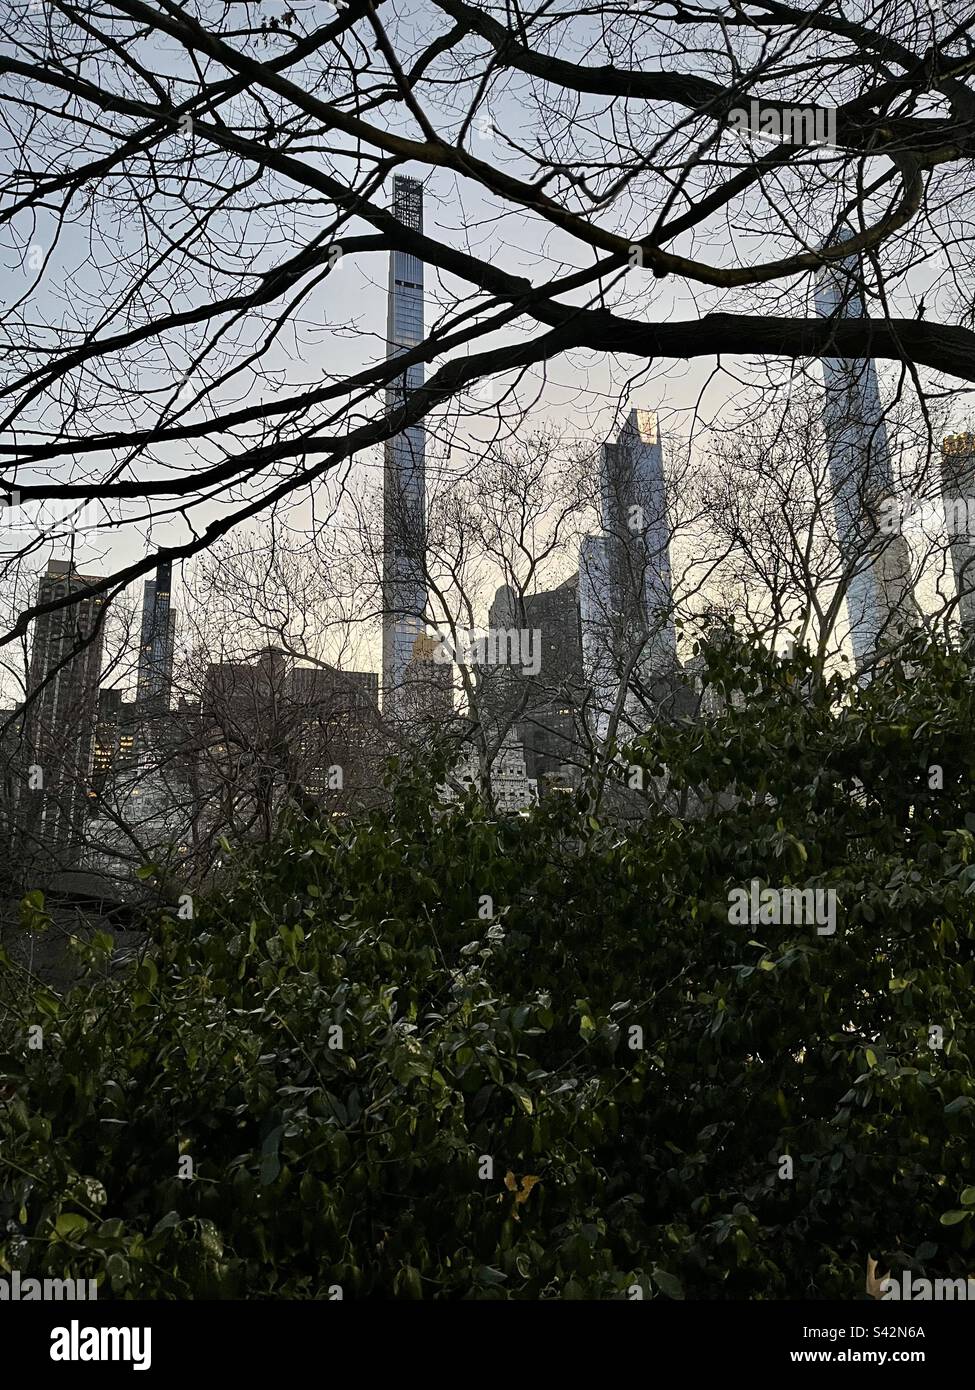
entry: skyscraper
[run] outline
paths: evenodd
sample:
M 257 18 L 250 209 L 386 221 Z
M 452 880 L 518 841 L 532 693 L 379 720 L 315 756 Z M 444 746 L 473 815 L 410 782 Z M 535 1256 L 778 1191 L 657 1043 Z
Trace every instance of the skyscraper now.
M 586 539 L 580 553 L 579 595 L 585 665 L 592 690 L 596 732 L 603 737 L 622 682 L 627 686 L 621 713 L 631 729 L 644 724 L 655 686 L 675 670 L 676 638 L 673 613 L 669 518 L 660 433 L 655 413 L 632 408 L 615 441 L 602 445 L 600 464 L 600 516 L 603 534 Z
M 440 645 L 438 638 L 421 633 L 416 636 L 398 695 L 398 713 L 419 732 L 424 722 L 441 729 L 450 722 L 454 711 L 454 679 L 452 665 L 439 663 L 435 658 L 435 653 Z
M 162 561 L 157 568 L 155 578 L 144 583 L 141 639 L 137 679 L 137 700 L 144 709 L 167 710 L 170 704 L 173 662 L 175 613 L 171 606 L 172 561 Z
M 843 563 L 850 634 L 856 668 L 860 671 L 885 641 L 891 641 L 911 622 L 916 609 L 912 591 L 910 550 L 901 532 L 885 534 L 878 523 L 881 510 L 893 495 L 893 479 L 887 433 L 874 362 L 825 356 L 823 360 L 825 428 L 840 554 Z M 853 255 L 824 268 L 817 280 L 815 298 L 817 313 L 828 318 L 865 318 L 860 257 Z M 846 241 L 853 233 L 845 228 L 837 240 Z
M 387 716 L 401 713 L 403 689 L 416 638 L 424 632 L 426 593 L 423 566 L 425 543 L 425 430 L 419 425 L 410 427 L 387 442 L 385 450 L 384 487 L 383 622 L 383 710 Z M 388 357 L 392 359 L 418 345 L 424 337 L 423 264 L 411 254 L 396 249 L 390 256 L 387 325 Z M 423 186 L 415 179 L 396 175 L 393 190 L 393 211 L 398 221 L 412 230 L 423 231 Z M 416 363 L 391 383 L 386 392 L 387 411 L 398 409 L 424 383 L 424 365 Z
M 323 663 L 310 667 L 293 667 L 286 685 L 289 748 L 292 780 L 299 784 L 305 797 L 326 803 L 332 808 L 367 804 L 382 785 L 382 760 L 386 750 L 379 726 L 378 694 L 379 678 L 375 672 L 342 670 Z
M 971 636 L 975 630 L 975 540 L 969 528 L 972 506 L 975 501 L 975 434 L 964 433 L 944 438 L 942 445 L 941 472 L 946 531 L 952 560 L 958 602 L 956 615 L 966 636 Z
M 614 653 L 615 634 L 610 585 L 610 567 L 607 539 L 604 535 L 585 536 L 580 546 L 579 601 L 583 672 L 588 692 L 588 716 L 596 738 L 602 741 L 607 737 L 611 713 L 619 686 Z
M 540 791 L 578 758 L 576 717 L 581 708 L 584 686 L 579 603 L 579 574 L 574 574 L 552 589 L 522 596 L 507 583 L 498 587 L 489 611 L 489 629 L 496 632 L 526 630 L 531 638 L 531 651 L 538 665 L 515 664 L 496 670 L 486 669 L 483 701 L 490 716 L 496 710 L 498 719 L 517 716 L 516 731 L 523 747 L 528 777 L 538 783 Z
M 30 835 L 56 853 L 61 865 L 74 861 L 81 844 L 91 778 L 98 689 L 102 658 L 104 596 L 90 593 L 71 605 L 36 617 L 29 672 L 27 717 L 33 769 L 28 786 Z M 84 595 L 102 577 L 77 573 L 71 561 L 51 560 L 38 583 L 37 604 L 45 604 L 72 594 Z
M 133 716 L 137 707 L 124 701 L 124 691 L 118 688 L 103 687 L 99 692 L 94 736 L 92 786 L 94 791 L 101 792 L 111 778 L 121 772 L 130 772 L 137 762 L 137 723 Z
M 603 444 L 601 478 L 603 528 L 609 539 L 610 581 L 616 609 L 633 644 L 643 643 L 639 668 L 646 675 L 672 669 L 676 655 L 676 638 L 672 609 L 672 584 L 669 551 L 670 536 L 661 442 L 657 418 L 654 412 L 632 409 L 615 442 Z

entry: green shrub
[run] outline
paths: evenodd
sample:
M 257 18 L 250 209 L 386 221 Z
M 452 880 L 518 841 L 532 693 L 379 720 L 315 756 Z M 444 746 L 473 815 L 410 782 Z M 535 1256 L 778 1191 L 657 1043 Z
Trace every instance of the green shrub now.
M 36 1276 L 98 1277 L 103 1296 L 348 1298 L 625 1298 L 633 1296 L 766 1299 L 862 1296 L 868 1252 L 892 1265 L 955 1276 L 968 1270 L 975 1198 L 971 1175 L 975 1088 L 970 1058 L 973 969 L 973 676 L 962 657 L 930 647 L 906 668 L 893 662 L 865 693 L 839 680 L 812 686 L 804 658 L 789 667 L 738 650 L 710 656 L 713 681 L 748 697 L 712 723 L 659 728 L 627 756 L 680 789 L 706 785 L 725 794 L 712 814 L 653 807 L 626 826 L 601 821 L 588 797 L 556 797 L 530 815 L 496 819 L 472 800 L 441 817 L 431 811 L 431 781 L 403 780 L 389 809 L 349 822 L 284 824 L 273 844 L 238 860 L 224 887 L 196 903 L 193 920 L 162 916 L 142 961 L 57 997 L 0 968 L 0 1265 Z M 838 929 L 729 923 L 729 890 L 752 880 L 835 890 Z M 110 941 L 79 947 L 97 960 Z

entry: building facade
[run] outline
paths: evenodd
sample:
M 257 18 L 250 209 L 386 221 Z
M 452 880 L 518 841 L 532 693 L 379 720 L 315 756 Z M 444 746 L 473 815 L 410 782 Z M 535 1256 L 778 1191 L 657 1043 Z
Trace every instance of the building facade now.
M 956 614 L 965 636 L 975 634 L 975 541 L 970 524 L 975 518 L 975 434 L 965 433 L 947 437 L 942 441 L 941 462 L 942 490 L 946 532 L 955 580 L 957 603 Z
M 28 835 L 65 865 L 74 864 L 80 856 L 90 791 L 99 682 L 102 661 L 104 596 L 88 592 L 102 577 L 78 572 L 71 561 L 52 559 L 39 581 L 36 598 L 38 606 L 76 595 L 76 602 L 35 617 L 28 681 L 27 736 L 33 761 L 26 790 Z
M 97 715 L 95 724 L 92 775 L 92 790 L 100 793 L 112 778 L 135 767 L 138 759 L 136 706 L 124 700 L 124 691 L 119 688 L 104 687 L 98 692 Z
M 538 802 L 538 785 L 528 774 L 524 750 L 519 740 L 513 733 L 509 733 L 503 740 L 491 764 L 490 773 L 491 788 L 495 804 L 499 811 L 506 814 L 526 809 Z M 482 790 L 482 780 L 477 752 L 468 744 L 454 770 L 453 780 L 465 789 Z M 458 799 L 456 790 L 451 785 L 439 788 L 439 798 L 446 806 L 455 803 Z
M 379 677 L 375 672 L 345 671 L 324 663 L 310 667 L 294 667 L 289 673 L 287 692 L 292 730 L 288 740 L 292 780 L 307 800 L 332 809 L 345 809 L 372 800 L 381 782 L 381 761 L 386 747 L 379 728 Z
M 670 541 L 671 531 L 661 437 L 655 413 L 632 408 L 617 437 L 601 446 L 599 476 L 600 534 L 585 539 L 580 550 L 579 599 L 582 628 L 583 661 L 590 693 L 590 722 L 598 738 L 606 738 L 614 709 L 619 705 L 621 733 L 638 732 L 653 720 L 655 690 L 676 668 L 676 633 L 674 624 Z
M 144 589 L 141 636 L 137 678 L 137 700 L 145 708 L 165 710 L 170 706 L 173 668 L 175 615 L 171 600 L 172 564 L 168 561 L 162 561 L 157 568 L 155 578 L 145 582 Z
M 410 660 L 404 674 L 398 713 L 405 724 L 418 731 L 424 723 L 441 729 L 451 721 L 454 713 L 454 684 L 453 667 L 436 659 L 441 644 L 437 637 L 421 633 L 414 638 Z
M 424 633 L 426 591 L 424 575 L 425 531 L 425 429 L 415 424 L 386 442 L 384 472 L 383 609 L 382 681 L 384 714 L 395 719 L 401 709 L 407 672 L 417 637 Z M 424 336 L 424 287 L 422 262 L 409 253 L 396 250 L 390 255 L 387 330 L 388 358 L 393 359 L 421 343 Z M 393 190 L 393 211 L 398 221 L 413 231 L 423 231 L 423 189 L 418 180 L 396 175 Z M 386 390 L 386 411 L 399 410 L 424 384 L 424 367 L 420 363 L 409 366 Z
M 510 585 L 500 585 L 488 613 L 491 632 L 526 634 L 523 642 L 504 644 L 507 650 L 522 650 L 522 661 L 484 672 L 485 701 L 494 723 L 510 719 L 524 752 L 528 778 L 541 790 L 555 781 L 564 781 L 578 760 L 578 735 L 585 690 L 580 612 L 580 577 L 577 572 L 552 589 L 522 596 Z

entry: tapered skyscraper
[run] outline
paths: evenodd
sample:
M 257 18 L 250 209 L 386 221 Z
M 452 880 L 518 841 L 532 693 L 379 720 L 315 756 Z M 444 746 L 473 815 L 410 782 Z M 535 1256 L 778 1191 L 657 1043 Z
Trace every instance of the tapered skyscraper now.
M 175 614 L 171 606 L 171 586 L 172 566 L 170 561 L 164 561 L 157 567 L 155 579 L 144 582 L 141 640 L 137 680 L 137 697 L 140 705 L 157 710 L 167 710 L 170 702 L 173 662 L 173 646 Z
M 603 534 L 585 539 L 580 554 L 579 595 L 584 661 L 592 692 L 596 732 L 603 736 L 622 682 L 627 688 L 622 707 L 625 724 L 632 729 L 645 726 L 655 684 L 675 669 L 676 649 L 669 542 L 670 532 L 661 442 L 656 414 L 633 408 L 615 440 L 602 446 L 600 468 L 600 516 Z
M 882 527 L 881 514 L 889 511 L 893 490 L 892 466 L 874 362 L 825 356 L 823 360 L 825 429 L 840 554 L 847 582 L 846 597 L 851 641 L 857 670 L 868 664 L 881 645 L 892 642 L 911 624 L 917 612 L 912 590 L 910 551 L 902 534 Z M 861 286 L 862 269 L 858 256 L 852 255 L 823 269 L 817 281 L 815 295 L 816 310 L 821 316 L 840 319 L 866 317 Z M 838 240 L 844 241 L 853 233 L 843 230 Z
M 417 637 L 423 633 L 426 597 L 423 563 L 425 544 L 425 430 L 414 425 L 388 441 L 385 448 L 384 494 L 383 637 L 383 709 L 388 716 L 403 712 L 403 693 Z M 389 358 L 393 358 L 418 345 L 424 337 L 423 264 L 412 254 L 397 250 L 390 256 L 387 337 Z M 393 190 L 393 212 L 405 227 L 423 232 L 423 186 L 415 179 L 396 175 Z M 395 410 L 424 384 L 423 364 L 408 367 L 386 390 L 386 410 Z

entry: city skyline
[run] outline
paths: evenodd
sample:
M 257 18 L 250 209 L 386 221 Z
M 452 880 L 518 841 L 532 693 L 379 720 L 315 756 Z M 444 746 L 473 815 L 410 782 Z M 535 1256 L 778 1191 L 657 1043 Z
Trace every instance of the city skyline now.
M 509 585 L 500 586 L 487 614 L 492 629 L 508 630 L 520 616 L 531 630 L 544 612 L 546 670 L 523 706 L 516 731 L 506 736 L 507 758 L 523 762 L 533 784 L 554 773 L 574 739 L 570 728 L 589 684 L 589 719 L 597 737 L 605 740 L 617 705 L 623 731 L 640 731 L 653 718 L 654 697 L 678 666 L 670 546 L 671 530 L 660 424 L 656 412 L 633 405 L 615 435 L 600 445 L 595 492 L 600 530 L 580 541 L 578 570 L 553 588 L 538 590 L 518 600 Z M 852 571 L 846 602 L 857 669 L 865 665 L 890 626 L 910 603 L 907 544 L 899 533 L 873 556 L 875 516 L 894 491 L 890 454 L 875 365 L 824 357 L 822 405 L 841 559 Z M 417 425 L 388 440 L 384 453 L 383 530 L 381 704 L 386 720 L 450 719 L 455 712 L 450 670 L 434 665 L 437 642 L 425 634 L 426 591 L 423 577 L 426 517 L 425 430 Z M 82 779 L 124 769 L 146 740 L 132 726 L 171 707 L 176 618 L 172 597 L 172 564 L 162 560 L 153 579 L 144 582 L 134 705 L 108 687 L 99 694 L 101 640 L 81 668 L 92 715 L 90 742 L 77 750 Z M 413 255 L 394 249 L 388 259 L 387 342 L 390 361 L 423 341 L 425 315 L 423 264 Z M 824 269 L 814 286 L 817 311 L 823 317 L 862 317 L 865 311 L 856 256 Z M 392 210 L 404 226 L 423 233 L 423 189 L 420 181 L 399 175 L 393 178 Z M 413 364 L 384 393 L 388 411 L 400 407 L 424 384 L 423 364 Z M 952 550 L 963 622 L 971 622 L 975 600 L 962 589 L 962 575 L 971 565 L 971 548 L 953 537 Z M 945 442 L 943 477 L 945 491 L 960 476 L 949 471 L 963 455 Z M 43 681 L 44 626 L 32 657 L 32 681 Z M 240 673 L 255 669 L 240 661 L 209 665 L 208 688 L 217 669 Z M 559 662 L 552 633 L 567 647 L 562 681 L 551 678 Z M 70 562 L 51 560 L 47 578 L 63 575 Z M 323 677 L 317 667 L 304 667 L 307 689 Z M 361 682 L 366 673 L 348 672 L 348 679 Z

